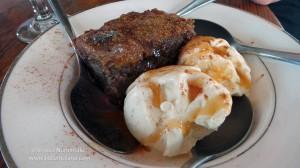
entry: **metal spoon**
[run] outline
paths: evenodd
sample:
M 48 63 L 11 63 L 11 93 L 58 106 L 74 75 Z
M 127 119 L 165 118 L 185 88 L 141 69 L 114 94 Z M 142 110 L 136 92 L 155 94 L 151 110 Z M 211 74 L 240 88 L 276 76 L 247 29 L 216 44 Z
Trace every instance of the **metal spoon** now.
M 80 58 L 77 50 L 73 42 L 76 36 L 73 31 L 70 23 L 57 0 L 48 0 L 49 3 L 60 22 L 63 26 L 67 34 L 70 39 L 70 42 L 74 50 L 75 56 L 79 66 L 79 76 L 77 81 L 74 87 L 71 92 L 71 103 L 74 114 L 74 118 L 77 122 L 78 126 L 92 139 L 99 144 L 105 147 L 114 152 L 121 153 L 127 153 L 131 152 L 136 149 L 139 144 L 136 140 L 131 134 L 127 128 L 124 120 L 123 113 L 120 109 L 111 104 L 108 99 L 97 86 L 94 81 L 90 76 L 84 63 Z
M 193 158 L 187 162 L 181 167 L 185 168 L 198 168 L 205 163 L 211 160 L 224 155 L 235 149 L 244 142 L 247 138 L 250 132 L 253 121 L 253 113 L 250 101 L 245 95 L 241 97 L 233 97 L 233 104 L 231 113 L 217 131 L 209 135 L 203 139 L 197 142 L 196 146 L 192 150 Z
M 240 53 L 245 54 L 256 55 L 264 57 L 278 60 L 300 65 L 300 53 L 296 53 L 281 51 L 266 49 L 262 48 L 252 47 L 245 45 L 243 45 L 236 41 L 235 39 L 226 29 L 219 25 L 215 23 L 198 19 L 195 19 L 196 23 L 196 27 L 200 32 L 201 30 L 201 35 L 209 35 L 222 38 L 227 40 L 231 45 L 232 46 L 236 48 Z M 183 16 L 197 9 L 201 6 L 205 5 L 211 2 L 213 2 L 213 0 L 194 0 L 189 4 L 178 12 L 176 14 L 179 16 Z

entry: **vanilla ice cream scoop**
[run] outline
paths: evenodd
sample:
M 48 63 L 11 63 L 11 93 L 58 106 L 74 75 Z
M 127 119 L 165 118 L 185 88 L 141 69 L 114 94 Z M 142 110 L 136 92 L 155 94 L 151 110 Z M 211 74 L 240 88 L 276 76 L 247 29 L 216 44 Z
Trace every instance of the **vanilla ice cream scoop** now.
M 196 36 L 185 45 L 182 49 L 179 58 L 178 64 L 183 65 L 190 65 L 198 67 L 202 70 L 201 71 L 207 74 L 225 86 L 229 90 L 231 94 L 236 96 L 240 96 L 248 92 L 251 86 L 251 81 L 250 68 L 245 61 L 243 57 L 237 52 L 235 48 L 231 47 L 227 41 L 223 39 L 206 36 Z
M 197 141 L 214 131 L 223 123 L 225 119 L 231 112 L 232 100 L 230 93 L 224 86 L 220 84 L 204 73 L 198 68 L 191 66 L 174 65 L 152 70 L 144 73 L 140 76 L 131 84 L 127 90 L 127 95 L 124 104 L 124 114 L 126 123 L 130 131 L 137 140 L 143 145 L 159 151 L 165 156 L 174 156 L 190 152 L 191 149 Z

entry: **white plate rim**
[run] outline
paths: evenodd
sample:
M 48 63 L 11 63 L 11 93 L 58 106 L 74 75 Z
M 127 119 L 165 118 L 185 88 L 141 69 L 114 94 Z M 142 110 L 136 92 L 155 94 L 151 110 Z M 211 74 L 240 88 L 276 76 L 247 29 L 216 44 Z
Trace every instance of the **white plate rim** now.
M 0 144 L 1 154 L 5 163 L 6 164 L 8 168 L 12 168 L 17 167 L 15 162 L 12 157 L 7 147 L 3 134 L 1 115 L 2 111 L 1 111 L 3 95 L 6 85 L 11 73 L 16 65 L 20 59 L 29 48 L 42 36 L 55 27 L 59 25 L 58 23 L 51 28 L 41 34 L 23 49 L 17 56 L 9 67 L 6 73 L 5 74 L 0 86 Z M 246 13 L 255 17 L 260 20 L 262 20 L 273 27 L 289 36 L 290 38 L 300 45 L 300 41 L 293 36 L 284 29 L 269 21 L 259 16 L 253 14 L 247 11 L 237 8 L 226 5 L 215 3 L 213 3 L 222 6 L 224 6 L 233 10 L 237 10 L 240 12 Z M 276 111 L 276 90 L 274 91 L 275 95 L 275 105 L 274 110 L 275 110 L 270 123 L 269 124 L 267 128 L 259 139 L 252 145 L 246 150 L 238 155 L 237 157 L 240 156 L 247 151 L 257 143 L 265 134 L 271 125 Z M 114 2 L 102 5 L 98 5 L 92 8 L 88 9 L 89 10 L 99 7 L 99 6 L 110 5 L 110 4 L 122 2 L 123 1 L 116 1 L 118 2 Z M 276 87 L 273 79 L 267 67 L 267 70 L 271 78 L 274 88 L 275 89 L 277 88 Z M 69 16 L 70 17 L 80 14 L 86 11 L 86 10 L 74 14 Z M 261 62 L 265 65 L 264 61 L 259 57 L 258 57 Z M 227 161 L 224 162 L 227 162 L 231 160 L 231 159 Z M 216 166 L 218 165 L 212 165 L 214 166 L 212 167 Z

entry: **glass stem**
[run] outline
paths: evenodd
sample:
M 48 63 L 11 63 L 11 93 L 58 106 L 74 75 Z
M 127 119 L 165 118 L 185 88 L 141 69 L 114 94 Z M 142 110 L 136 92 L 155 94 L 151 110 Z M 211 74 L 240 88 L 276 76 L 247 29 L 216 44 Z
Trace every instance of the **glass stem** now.
M 43 21 L 48 19 L 52 17 L 52 12 L 49 10 L 48 5 L 46 0 L 29 0 L 32 6 L 36 22 L 37 21 Z

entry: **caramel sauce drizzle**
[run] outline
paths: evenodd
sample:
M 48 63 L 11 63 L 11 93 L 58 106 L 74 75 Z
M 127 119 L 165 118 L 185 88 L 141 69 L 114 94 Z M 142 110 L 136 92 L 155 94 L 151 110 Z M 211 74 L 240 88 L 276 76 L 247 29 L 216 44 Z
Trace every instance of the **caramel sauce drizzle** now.
M 210 41 L 214 40 L 215 38 L 211 36 L 199 36 L 195 37 L 195 39 L 200 40 L 200 41 L 210 43 Z M 193 37 L 193 39 L 194 39 L 194 38 Z
M 229 54 L 227 50 L 228 48 L 224 46 L 220 47 L 212 47 L 212 49 L 214 53 L 219 55 L 223 57 L 228 56 L 229 56 Z
M 160 84 L 159 84 L 152 82 L 148 82 L 148 86 L 152 91 L 153 95 L 152 96 L 152 103 L 155 107 L 160 108 L 160 104 L 165 100 L 165 96 L 164 95 L 161 91 L 161 88 Z
M 198 57 L 202 58 L 210 54 L 210 53 L 214 53 L 219 55 L 223 57 L 228 56 L 229 56 L 228 48 L 230 47 L 226 46 L 214 47 L 210 45 L 210 42 L 216 38 L 209 36 L 198 36 L 193 38 L 191 42 L 184 48 L 184 50 L 188 50 L 196 48 L 200 48 L 201 50 L 199 53 Z M 223 81 L 230 81 L 230 76 L 226 75 L 222 69 L 221 67 L 213 66 L 208 69 L 210 70 L 204 70 L 203 72 L 211 76 L 217 81 L 223 83 Z M 241 72 L 237 69 L 237 72 L 240 78 L 240 84 L 243 88 L 248 89 L 251 87 L 251 80 L 250 80 Z
M 166 124 L 166 128 L 169 129 L 174 129 L 179 128 L 181 129 L 184 136 L 187 136 L 191 128 L 193 123 L 189 121 L 185 121 L 185 122 L 181 120 L 180 121 L 176 120 L 171 120 Z
M 240 85 L 246 89 L 249 89 L 251 86 L 251 80 L 250 80 L 242 73 L 238 70 L 237 71 L 238 75 L 240 78 Z
M 195 120 L 200 115 L 206 115 L 211 116 L 215 114 L 218 111 L 223 108 L 227 108 L 225 107 L 229 105 L 226 102 L 228 99 L 227 95 L 223 94 L 221 94 L 207 101 L 204 107 L 200 107 L 196 109 L 191 113 L 190 117 L 185 120 L 171 120 L 167 122 L 163 126 L 159 128 L 153 133 L 149 136 L 145 138 L 142 140 L 143 144 L 151 144 L 156 142 L 161 139 L 162 136 L 165 130 L 178 128 L 182 130 L 183 135 L 186 136 L 188 135 L 192 127 Z
M 217 81 L 221 83 L 223 83 L 223 81 L 230 81 L 230 77 L 229 75 L 225 73 L 223 68 L 218 66 L 212 66 L 208 69 L 202 71 L 207 74 Z
M 195 119 L 200 115 L 205 115 L 212 116 L 216 112 L 223 108 L 226 108 L 228 99 L 227 95 L 223 94 L 215 97 L 211 99 L 208 99 L 204 107 L 200 107 L 191 112 L 191 115 L 187 118 L 183 120 L 179 120 L 175 119 L 167 121 L 150 135 L 140 141 L 144 144 L 148 145 L 156 142 L 161 139 L 162 136 L 166 130 L 177 129 L 175 128 L 181 129 L 184 136 L 187 136 L 190 132 L 194 124 Z M 154 107 L 160 108 L 160 104 L 165 100 L 165 96 L 161 90 L 161 85 L 153 82 L 148 82 L 147 85 L 152 91 L 153 94 L 152 99 L 152 103 Z M 189 90 L 188 91 L 188 97 L 190 102 L 194 100 L 197 96 L 203 92 L 202 84 L 202 80 L 189 80 L 188 83 Z M 157 73 L 164 73 L 168 71 L 170 67 L 160 69 L 160 71 L 152 71 L 147 75 L 153 75 Z M 183 71 L 186 73 L 193 73 L 191 72 Z
M 160 128 L 158 129 L 149 136 L 141 140 L 142 144 L 147 145 L 154 143 L 161 139 L 161 138 L 163 134 L 164 129 Z
M 174 71 L 175 66 L 174 65 L 172 66 L 167 66 L 157 69 L 150 70 L 145 73 L 143 77 L 143 80 L 149 80 L 151 77 L 160 75 L 164 75 L 170 72 L 170 71 Z
M 221 109 L 226 107 L 228 105 L 226 104 L 227 96 L 225 94 L 221 94 L 221 95 L 215 97 L 207 101 L 204 107 L 200 107 L 196 109 L 193 111 L 189 120 L 192 121 L 196 120 L 199 115 L 203 115 L 212 116 Z
M 175 120 L 171 120 L 167 122 L 164 127 L 157 129 L 156 131 L 146 138 L 142 140 L 143 144 L 151 144 L 156 142 L 161 139 L 162 136 L 165 130 L 169 130 L 178 128 L 181 129 L 184 136 L 187 136 L 190 131 L 193 124 L 193 123 L 189 121 Z
M 187 43 L 189 44 L 182 50 L 187 50 L 191 49 L 192 50 L 195 48 L 200 48 L 201 50 L 199 54 L 199 57 L 203 57 L 208 55 L 210 53 L 214 53 L 219 55 L 223 57 L 228 56 L 229 56 L 228 47 L 229 46 L 223 46 L 217 47 L 211 46 L 210 42 L 214 40 L 215 40 L 215 38 L 210 36 L 196 36 L 198 37 L 194 37 L 191 42 Z
M 194 81 L 188 81 L 188 94 L 189 102 L 192 102 L 197 96 L 203 92 L 203 88 L 200 86 L 203 84 L 199 83 L 199 79 L 198 81 L 196 80 L 192 80 Z

